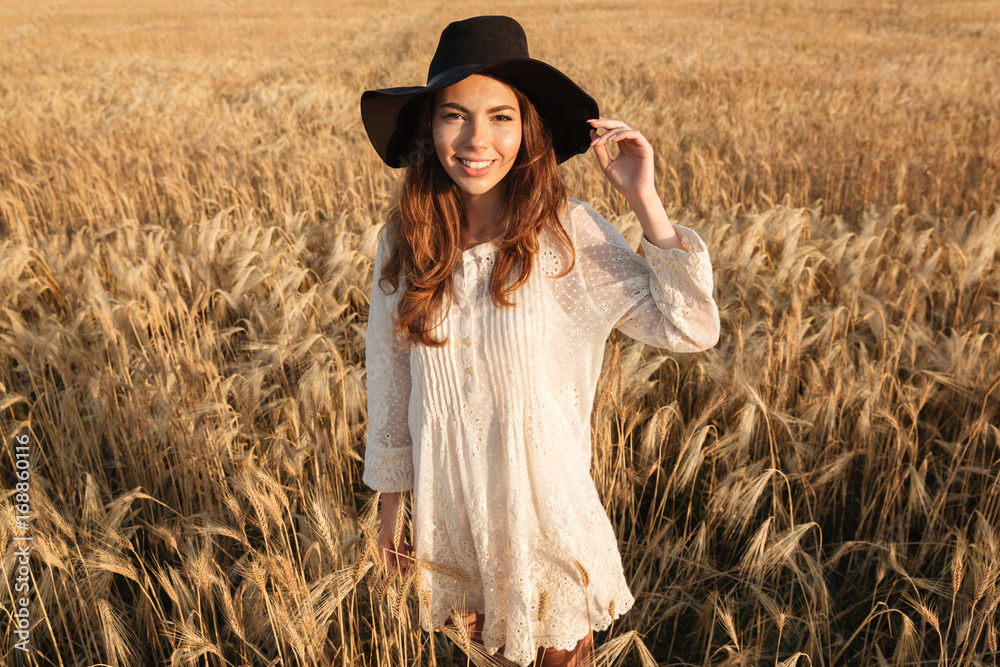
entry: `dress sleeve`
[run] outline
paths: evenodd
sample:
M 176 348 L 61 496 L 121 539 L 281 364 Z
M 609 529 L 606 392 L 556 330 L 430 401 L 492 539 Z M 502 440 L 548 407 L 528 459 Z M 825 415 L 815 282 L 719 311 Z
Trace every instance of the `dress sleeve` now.
M 694 352 L 710 348 L 717 343 L 720 330 L 718 309 L 713 297 L 713 276 L 708 250 L 701 238 L 691 229 L 675 225 L 683 248 L 665 250 L 653 245 L 643 235 L 640 241 L 647 259 L 640 258 L 615 227 L 584 201 L 576 210 L 576 249 L 588 295 L 593 301 L 593 310 L 601 314 L 607 334 L 615 327 L 632 338 L 653 346 L 680 352 Z
M 368 426 L 362 482 L 373 489 L 382 492 L 398 492 L 412 489 L 414 484 L 414 472 L 412 456 L 412 444 L 408 423 L 408 407 L 411 388 L 409 350 L 400 345 L 394 334 L 395 304 L 394 294 L 386 295 L 379 286 L 378 281 L 388 251 L 384 232 L 380 235 L 375 260 L 366 339 L 367 417 Z

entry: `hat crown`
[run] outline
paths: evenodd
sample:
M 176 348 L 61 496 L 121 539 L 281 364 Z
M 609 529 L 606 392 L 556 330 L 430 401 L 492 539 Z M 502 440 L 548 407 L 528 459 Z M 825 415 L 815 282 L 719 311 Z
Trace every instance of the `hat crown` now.
M 504 16 L 479 16 L 451 23 L 444 29 L 428 70 L 427 81 L 429 86 L 437 75 L 457 67 L 488 64 L 505 60 L 529 58 L 526 35 L 520 24 L 512 18 Z

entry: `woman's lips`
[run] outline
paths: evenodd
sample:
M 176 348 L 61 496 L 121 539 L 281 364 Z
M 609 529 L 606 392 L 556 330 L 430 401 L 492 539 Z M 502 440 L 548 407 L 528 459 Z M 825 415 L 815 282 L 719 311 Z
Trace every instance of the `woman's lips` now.
M 461 164 L 464 170 L 469 176 L 476 177 L 485 175 L 489 171 L 496 160 L 484 161 L 477 161 L 465 160 L 458 158 L 459 163 Z M 479 165 L 487 162 L 486 166 L 479 168 L 474 168 L 468 165 Z

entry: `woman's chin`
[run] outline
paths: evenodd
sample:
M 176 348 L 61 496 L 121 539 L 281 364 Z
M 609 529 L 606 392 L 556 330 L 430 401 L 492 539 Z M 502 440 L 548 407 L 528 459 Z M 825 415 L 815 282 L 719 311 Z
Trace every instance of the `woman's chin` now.
M 457 181 L 457 183 L 465 195 L 473 197 L 476 197 L 484 195 L 491 191 L 499 183 L 492 183 L 486 184 L 473 182 L 473 183 Z

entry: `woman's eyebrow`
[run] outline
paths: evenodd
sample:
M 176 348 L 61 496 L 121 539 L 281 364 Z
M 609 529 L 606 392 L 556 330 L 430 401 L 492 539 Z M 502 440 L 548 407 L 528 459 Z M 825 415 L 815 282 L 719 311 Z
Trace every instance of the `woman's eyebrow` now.
M 464 113 L 470 113 L 468 109 L 456 103 L 450 102 L 446 102 L 441 105 L 442 108 L 447 107 L 454 108 Z M 503 110 L 509 110 L 517 112 L 515 108 L 509 105 L 500 105 L 487 110 L 486 113 L 494 113 Z

